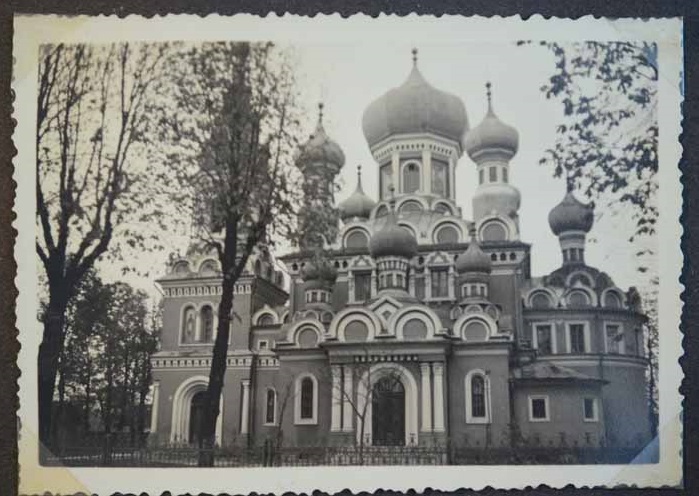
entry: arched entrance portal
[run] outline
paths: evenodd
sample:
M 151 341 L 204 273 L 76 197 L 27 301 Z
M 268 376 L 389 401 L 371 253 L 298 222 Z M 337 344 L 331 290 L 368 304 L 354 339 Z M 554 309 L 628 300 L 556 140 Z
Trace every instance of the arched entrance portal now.
M 397 376 L 389 375 L 380 379 L 374 384 L 372 392 L 372 428 L 374 445 L 388 446 L 405 445 L 405 388 Z
M 188 442 L 191 444 L 198 445 L 199 441 L 200 426 L 203 420 L 206 404 L 206 391 L 199 391 L 192 397 L 190 409 L 189 422 Z

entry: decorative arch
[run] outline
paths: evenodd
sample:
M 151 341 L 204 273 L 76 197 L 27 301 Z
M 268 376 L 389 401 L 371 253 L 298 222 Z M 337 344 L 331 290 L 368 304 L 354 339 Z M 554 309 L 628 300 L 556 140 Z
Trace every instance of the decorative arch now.
M 209 258 L 204 260 L 203 260 L 199 266 L 199 274 L 203 276 L 211 276 L 219 274 L 219 264 L 215 259 Z
M 198 375 L 184 380 L 176 390 L 173 396 L 172 405 L 172 416 L 170 440 L 171 443 L 188 442 L 191 403 L 195 394 L 199 392 L 206 391 L 208 386 L 208 376 Z M 219 404 L 220 412 L 217 420 L 215 433 L 216 441 L 220 446 L 222 439 L 223 399 L 223 392 Z
M 418 445 L 418 413 L 419 409 L 418 400 L 418 388 L 416 379 L 410 371 L 402 365 L 394 362 L 382 362 L 373 365 L 363 374 L 359 382 L 357 400 L 358 406 L 357 411 L 364 412 L 364 434 L 370 441 L 370 445 L 373 438 L 372 427 L 373 429 L 372 405 L 370 392 L 378 380 L 391 374 L 395 374 L 405 389 L 405 444 L 409 445 L 412 439 Z M 358 442 L 362 429 L 356 429 Z M 361 425 L 361 418 L 357 417 L 355 425 Z
M 548 298 L 550 306 L 548 308 L 555 308 L 557 305 L 557 298 L 553 291 L 548 288 L 542 287 L 536 287 L 529 290 L 525 295 L 525 303 L 528 308 L 538 308 L 534 306 L 534 298 L 537 296 L 544 296 Z M 545 308 L 547 307 L 537 307 L 540 308 Z
M 615 287 L 611 287 L 604 290 L 601 295 L 601 299 L 602 305 L 606 308 L 611 308 L 624 309 L 624 296 L 622 291 Z M 615 297 L 618 301 L 618 303 L 613 300 Z
M 595 292 L 589 288 L 582 286 L 578 286 L 568 290 L 565 294 L 563 300 L 566 308 L 577 308 L 596 307 L 598 304 Z M 583 293 L 586 297 L 589 303 L 586 305 L 579 306 L 575 304 L 571 304 L 571 297 L 575 298 L 575 295 L 579 293 Z
M 252 319 L 253 325 L 275 325 L 280 323 L 279 317 L 273 309 L 266 304 L 264 307 L 260 309 L 253 315 Z M 262 322 L 263 317 L 271 318 L 271 322 L 267 323 Z
M 348 325 L 354 321 L 361 321 L 368 329 L 367 341 L 373 340 L 381 331 L 383 327 L 379 318 L 372 312 L 364 308 L 346 308 L 337 313 L 330 325 L 329 330 L 330 336 L 334 337 L 341 341 L 346 341 L 345 331 Z
M 188 260 L 184 259 L 181 259 L 174 262 L 172 272 L 179 275 L 185 275 L 189 274 L 190 270 L 190 265 Z
M 429 205 L 427 200 L 423 197 L 419 195 L 413 194 L 409 194 L 402 197 L 396 201 L 396 211 L 400 213 L 402 208 L 405 204 L 414 202 L 418 203 L 423 211 L 429 209 Z
M 465 379 L 465 413 L 466 423 L 471 424 L 489 424 L 492 420 L 491 397 L 490 377 L 488 373 L 481 369 L 473 369 L 466 374 Z
M 443 200 L 436 200 L 432 206 L 432 210 L 433 210 L 444 215 L 454 216 L 455 212 L 454 208 L 447 201 Z
M 368 248 L 371 235 L 365 227 L 359 226 L 352 226 L 345 231 L 342 238 L 343 242 L 342 243 L 345 248 Z
M 477 234 L 478 240 L 482 242 L 495 241 L 509 241 L 517 239 L 517 228 L 512 219 L 500 216 L 501 215 L 491 215 L 485 217 L 479 221 L 477 228 Z M 503 230 L 504 235 L 504 239 L 490 239 L 496 236 L 491 236 L 491 231 L 489 226 L 499 226 L 499 228 Z M 495 232 L 496 227 L 492 227 L 493 233 Z
M 594 281 L 591 275 L 584 271 L 578 270 L 571 273 L 566 277 L 565 281 L 565 285 L 569 287 L 573 287 L 581 284 L 587 287 L 594 287 Z M 586 282 L 582 282 L 583 279 Z
M 304 318 L 296 322 L 288 329 L 287 334 L 286 341 L 299 347 L 299 334 L 307 329 L 312 329 L 317 334 L 317 343 L 321 342 L 324 331 L 322 324 L 317 319 L 312 319 Z
M 444 218 L 445 219 L 440 219 L 435 222 L 432 227 L 432 241 L 437 244 L 442 243 L 455 243 L 462 242 L 465 236 L 462 227 L 452 219 Z M 456 234 L 456 239 L 453 241 L 448 240 L 444 241 L 440 241 L 440 236 L 443 235 L 442 230 L 452 228 Z
M 454 335 L 460 337 L 463 341 L 470 342 L 479 342 L 488 341 L 493 335 L 497 333 L 497 324 L 491 316 L 485 313 L 478 314 L 463 314 L 454 324 Z M 469 326 L 476 324 L 481 324 L 483 327 L 482 331 L 484 334 L 482 339 L 473 339 L 478 337 L 477 336 L 473 336 L 469 339 L 466 331 L 475 333 L 476 329 L 469 329 Z
M 405 324 L 414 319 L 421 321 L 426 327 L 426 335 L 424 339 L 430 339 L 434 338 L 436 333 L 442 331 L 442 326 L 441 321 L 434 311 L 428 307 L 420 305 L 411 305 L 399 309 L 391 316 L 388 326 L 389 330 L 399 339 L 405 339 Z
M 400 220 L 399 222 L 398 220 L 398 225 L 409 231 L 417 240 L 419 231 L 416 225 L 413 223 L 407 220 Z
M 389 211 L 389 207 L 387 203 L 384 202 L 377 205 L 372 213 L 371 218 L 376 219 L 387 215 Z

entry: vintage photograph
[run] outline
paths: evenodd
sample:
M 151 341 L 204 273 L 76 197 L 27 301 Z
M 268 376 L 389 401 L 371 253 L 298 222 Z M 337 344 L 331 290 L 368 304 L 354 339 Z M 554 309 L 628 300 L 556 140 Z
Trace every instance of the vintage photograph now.
M 677 274 L 664 272 L 662 219 L 675 225 L 677 213 L 660 201 L 662 190 L 680 191 L 659 179 L 662 170 L 678 164 L 659 160 L 663 84 L 677 94 L 678 74 L 663 80 L 659 42 L 649 38 L 562 40 L 534 35 L 484 42 L 408 31 L 377 44 L 369 37 L 241 39 L 49 39 L 36 42 L 32 110 L 17 119 L 34 119 L 33 162 L 22 165 L 30 185 L 34 243 L 35 348 L 36 454 L 39 467 L 115 469 L 133 467 L 160 469 L 392 466 L 654 466 L 662 462 L 660 409 L 672 405 L 677 391 L 663 391 L 664 353 L 674 352 L 680 329 L 661 326 L 659 296 L 664 278 L 677 286 Z

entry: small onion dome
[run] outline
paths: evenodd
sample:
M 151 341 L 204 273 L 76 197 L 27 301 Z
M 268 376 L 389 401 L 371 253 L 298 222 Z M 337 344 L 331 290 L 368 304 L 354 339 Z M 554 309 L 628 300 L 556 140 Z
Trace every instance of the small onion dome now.
M 555 235 L 569 231 L 576 231 L 589 232 L 593 224 L 593 218 L 594 204 L 584 204 L 575 198 L 572 192 L 569 190 L 563 200 L 550 211 L 548 218 L 551 229 Z
M 302 145 L 296 161 L 302 170 L 307 164 L 321 163 L 333 166 L 338 172 L 345 163 L 345 156 L 341 148 L 336 142 L 329 138 L 325 131 L 322 123 L 323 115 L 323 104 L 319 103 L 319 116 L 317 126 L 314 132 L 306 143 Z
M 434 88 L 424 79 L 417 66 L 417 50 L 413 49 L 413 68 L 406 81 L 401 86 L 392 89 L 371 103 L 366 109 L 363 115 L 362 125 L 365 138 L 371 148 L 389 136 L 430 132 L 457 142 L 461 145 L 464 134 L 468 128 L 468 123 L 465 106 L 459 97 Z
M 519 210 L 521 202 L 521 195 L 518 189 L 509 183 L 485 183 L 478 187 L 473 197 L 473 214 L 475 218 L 480 219 L 494 212 L 513 218 Z
M 339 205 L 341 219 L 344 221 L 355 218 L 364 219 L 369 218 L 371 212 L 377 203 L 364 193 L 361 181 L 361 166 L 357 166 L 357 186 L 353 194 L 351 195 Z
M 319 289 L 332 287 L 337 277 L 337 270 L 327 261 L 317 257 L 306 264 L 302 271 L 302 276 L 305 285 L 305 289 Z
M 467 133 L 464 142 L 464 147 L 470 157 L 475 161 L 480 154 L 485 151 L 496 151 L 507 154 L 508 159 L 515 155 L 518 150 L 519 136 L 516 129 L 502 122 L 495 114 L 492 107 L 490 83 L 487 83 L 488 111 L 482 122 L 477 126 Z
M 370 252 L 373 258 L 377 258 L 391 256 L 406 258 L 413 258 L 417 253 L 418 247 L 416 239 L 412 233 L 397 224 L 395 212 L 395 198 L 391 198 L 391 208 L 383 227 L 372 235 L 370 242 Z
M 466 251 L 462 252 L 457 258 L 455 262 L 455 268 L 459 274 L 473 272 L 484 273 L 488 274 L 491 272 L 492 264 L 490 256 L 483 252 L 475 238 L 475 236 L 471 236 L 471 241 Z

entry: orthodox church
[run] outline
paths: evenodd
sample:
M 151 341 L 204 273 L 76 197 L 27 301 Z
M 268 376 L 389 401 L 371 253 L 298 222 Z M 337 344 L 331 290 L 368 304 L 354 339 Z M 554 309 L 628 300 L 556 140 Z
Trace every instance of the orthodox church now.
M 515 435 L 537 445 L 643 446 L 650 438 L 642 314 L 638 292 L 617 287 L 609 275 L 585 262 L 586 235 L 593 229 L 593 209 L 567 191 L 547 217 L 552 233 L 560 242 L 561 266 L 548 275 L 532 276 L 530 262 L 531 245 L 519 238 L 520 191 L 509 180 L 510 166 L 518 150 L 519 132 L 497 118 L 488 84 L 488 111 L 477 126 L 470 128 L 462 99 L 433 87 L 419 70 L 415 51 L 413 66 L 404 82 L 369 104 L 362 117 L 363 132 L 377 166 L 378 199 L 364 194 L 360 169 L 355 192 L 336 204 L 334 180 L 346 162 L 342 149 L 324 130 L 321 111 L 314 134 L 300 149 L 296 163 L 304 177 L 304 205 L 298 220 L 305 237 L 294 252 L 276 259 L 265 249 L 257 250 L 235 288 L 234 311 L 225 382 L 216 434 L 220 445 L 256 443 L 280 435 L 285 445 L 430 445 L 447 442 L 481 447 L 509 445 Z M 151 435 L 161 443 L 195 443 L 209 371 L 221 289 L 218 262 L 210 254 L 193 253 L 171 259 L 168 272 L 157 281 L 165 298 L 161 349 L 152 359 L 154 381 Z M 473 219 L 464 219 L 456 202 L 455 168 L 469 167 L 478 186 L 472 201 Z

